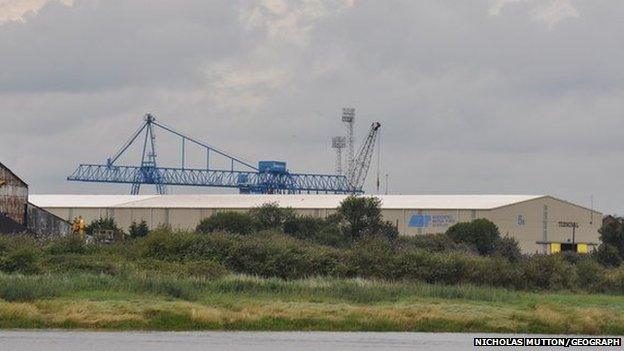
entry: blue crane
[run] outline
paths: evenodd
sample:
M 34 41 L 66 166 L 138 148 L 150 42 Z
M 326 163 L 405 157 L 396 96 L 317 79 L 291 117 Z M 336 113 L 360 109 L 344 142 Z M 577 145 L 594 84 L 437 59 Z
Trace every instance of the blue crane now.
M 66 179 L 71 181 L 131 184 L 131 194 L 138 194 L 141 186 L 145 184 L 154 185 L 158 194 L 166 194 L 168 185 L 238 188 L 240 193 L 279 194 L 310 193 L 345 194 L 363 193 L 362 188 L 363 182 L 353 183 L 344 175 L 290 173 L 285 162 L 275 161 L 260 161 L 257 166 L 177 131 L 156 121 L 153 115 L 147 114 L 141 126 L 134 132 L 126 143 L 111 157 L 107 159 L 106 164 L 82 164 Z M 156 141 L 155 129 L 156 127 L 181 139 L 181 167 L 161 167 L 157 164 Z M 185 149 L 188 142 L 206 150 L 206 168 L 186 168 Z M 119 158 L 136 142 L 142 143 L 142 154 L 140 166 L 118 165 Z M 214 156 L 229 161 L 229 169 L 211 169 L 211 161 Z

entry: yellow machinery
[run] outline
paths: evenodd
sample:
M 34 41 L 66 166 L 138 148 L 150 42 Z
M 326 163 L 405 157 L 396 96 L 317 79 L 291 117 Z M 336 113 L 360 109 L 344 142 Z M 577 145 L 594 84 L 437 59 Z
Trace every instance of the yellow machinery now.
M 72 224 L 72 233 L 79 235 L 82 239 L 85 239 L 85 229 L 86 227 L 84 219 L 80 216 L 80 217 L 74 219 L 73 223 Z

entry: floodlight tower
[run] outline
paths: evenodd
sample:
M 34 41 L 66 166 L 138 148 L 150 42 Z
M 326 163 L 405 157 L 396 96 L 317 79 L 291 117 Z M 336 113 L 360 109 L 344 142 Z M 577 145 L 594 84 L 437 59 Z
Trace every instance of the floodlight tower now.
M 355 112 L 355 108 L 343 108 L 342 116 L 342 120 L 345 124 L 347 128 L 347 135 L 346 139 L 347 147 L 347 157 L 346 161 L 347 165 L 347 175 L 351 175 L 353 171 L 354 153 L 354 132 Z
M 332 146 L 336 151 L 336 173 L 337 175 L 341 175 L 343 174 L 342 165 L 342 151 L 346 146 L 346 137 L 342 136 L 336 136 L 332 138 Z

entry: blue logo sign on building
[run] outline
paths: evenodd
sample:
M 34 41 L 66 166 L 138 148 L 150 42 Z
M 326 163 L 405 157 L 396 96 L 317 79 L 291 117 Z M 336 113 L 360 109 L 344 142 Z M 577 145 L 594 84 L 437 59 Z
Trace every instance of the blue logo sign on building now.
M 417 228 L 436 227 L 448 227 L 456 222 L 454 217 L 450 215 L 436 215 L 418 214 L 416 215 L 412 215 L 409 221 L 408 226 Z

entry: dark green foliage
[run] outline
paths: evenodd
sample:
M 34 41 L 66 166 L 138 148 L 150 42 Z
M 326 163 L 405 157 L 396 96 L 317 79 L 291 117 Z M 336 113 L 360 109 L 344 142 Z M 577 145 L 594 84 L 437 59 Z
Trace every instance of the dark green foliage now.
M 376 235 L 382 223 L 381 208 L 381 203 L 379 199 L 374 197 L 366 197 L 350 196 L 342 201 L 338 209 L 338 213 L 344 222 L 343 226 L 343 230 L 346 236 L 355 241 L 367 235 Z
M 4 272 L 14 272 L 28 274 L 39 272 L 39 262 L 41 254 L 40 248 L 32 237 L 26 236 L 0 236 L 0 270 Z
M 136 222 L 132 222 L 132 223 L 129 228 L 129 234 L 131 238 L 135 238 L 144 237 L 148 235 L 149 233 L 149 228 L 145 220 L 142 220 L 138 225 Z
M 90 224 L 86 226 L 85 231 L 87 235 L 93 235 L 102 230 L 112 230 L 116 234 L 124 233 L 117 225 L 113 218 L 100 218 L 97 220 L 93 220 Z
M 277 204 L 269 203 L 255 208 L 251 209 L 249 213 L 255 222 L 256 228 L 258 230 L 276 229 L 283 230 L 284 224 L 295 216 L 295 212 L 290 208 L 280 208 Z
M 460 251 L 461 252 L 476 252 L 476 250 L 473 246 L 463 243 L 457 243 L 445 234 L 424 234 L 426 235 L 406 236 L 402 236 L 397 239 L 397 244 L 405 250 L 418 249 L 422 249 L 431 252 Z
M 317 234 L 320 231 L 327 225 L 325 219 L 308 216 L 292 216 L 285 221 L 283 228 L 284 233 L 300 239 L 313 239 Z
M 38 263 L 40 252 L 36 247 L 21 247 L 9 252 L 0 262 L 0 270 L 10 273 L 15 272 L 30 274 L 37 273 L 39 270 Z
M 606 222 L 599 231 L 600 235 L 600 239 L 603 244 L 611 245 L 611 246 L 616 248 L 619 254 L 620 258 L 624 258 L 624 225 L 619 218 L 607 221 Z
M 514 237 L 507 237 L 500 238 L 495 244 L 494 254 L 502 257 L 512 262 L 516 262 L 520 260 L 522 256 L 517 240 Z
M 380 236 L 389 240 L 394 240 L 398 238 L 399 236 L 399 232 L 397 227 L 392 223 L 388 221 L 387 221 L 380 223 L 377 233 Z
M 319 244 L 335 247 L 346 247 L 352 243 L 348 238 L 344 236 L 334 216 L 324 219 L 308 216 L 295 216 L 288 219 L 284 224 L 284 233 L 299 239 L 306 240 Z
M 143 256 L 152 258 L 172 261 L 205 260 L 220 262 L 232 271 L 268 277 L 295 278 L 318 275 L 338 275 L 342 270 L 340 263 L 340 252 L 334 249 L 310 244 L 282 235 L 274 234 L 267 234 L 250 237 L 244 237 L 236 235 L 225 235 L 217 233 L 209 236 L 203 236 L 191 233 L 179 232 L 153 232 L 145 240 L 143 250 Z
M 391 243 L 386 239 L 371 237 L 365 237 L 354 245 L 348 252 L 348 263 L 349 275 L 372 278 L 392 278 L 394 267 L 393 263 L 394 253 Z
M 71 234 L 65 237 L 52 239 L 45 248 L 48 253 L 56 255 L 63 254 L 84 254 L 86 251 L 86 246 L 83 240 L 77 234 Z
M 592 256 L 594 257 L 596 261 L 606 267 L 617 267 L 621 265 L 622 259 L 617 248 L 614 246 L 609 244 L 603 243 L 594 252 Z
M 522 261 L 522 283 L 517 287 L 528 289 L 550 289 L 554 290 L 563 289 L 574 289 L 577 285 L 577 273 L 573 266 L 566 262 L 561 255 L 543 255 L 537 254 L 528 259 Z
M 447 230 L 446 234 L 458 243 L 467 243 L 475 246 L 480 254 L 485 255 L 491 254 L 495 250 L 497 241 L 500 239 L 500 234 L 497 226 L 492 222 L 486 219 L 476 219 L 469 223 L 458 223 L 452 226 Z
M 607 281 L 604 268 L 598 263 L 588 257 L 583 257 L 576 264 L 576 269 L 578 277 L 578 286 L 591 292 L 604 292 L 608 290 L 607 285 Z
M 219 232 L 217 231 L 246 235 L 254 231 L 255 223 L 251 215 L 247 213 L 233 212 L 227 211 L 229 212 L 219 212 L 201 221 L 195 231 L 202 233 L 206 233 Z
M 42 264 L 47 272 L 54 273 L 89 273 L 98 274 L 117 275 L 121 270 L 121 264 L 118 262 L 119 258 L 108 255 L 93 255 L 71 254 L 57 254 L 47 258 Z

